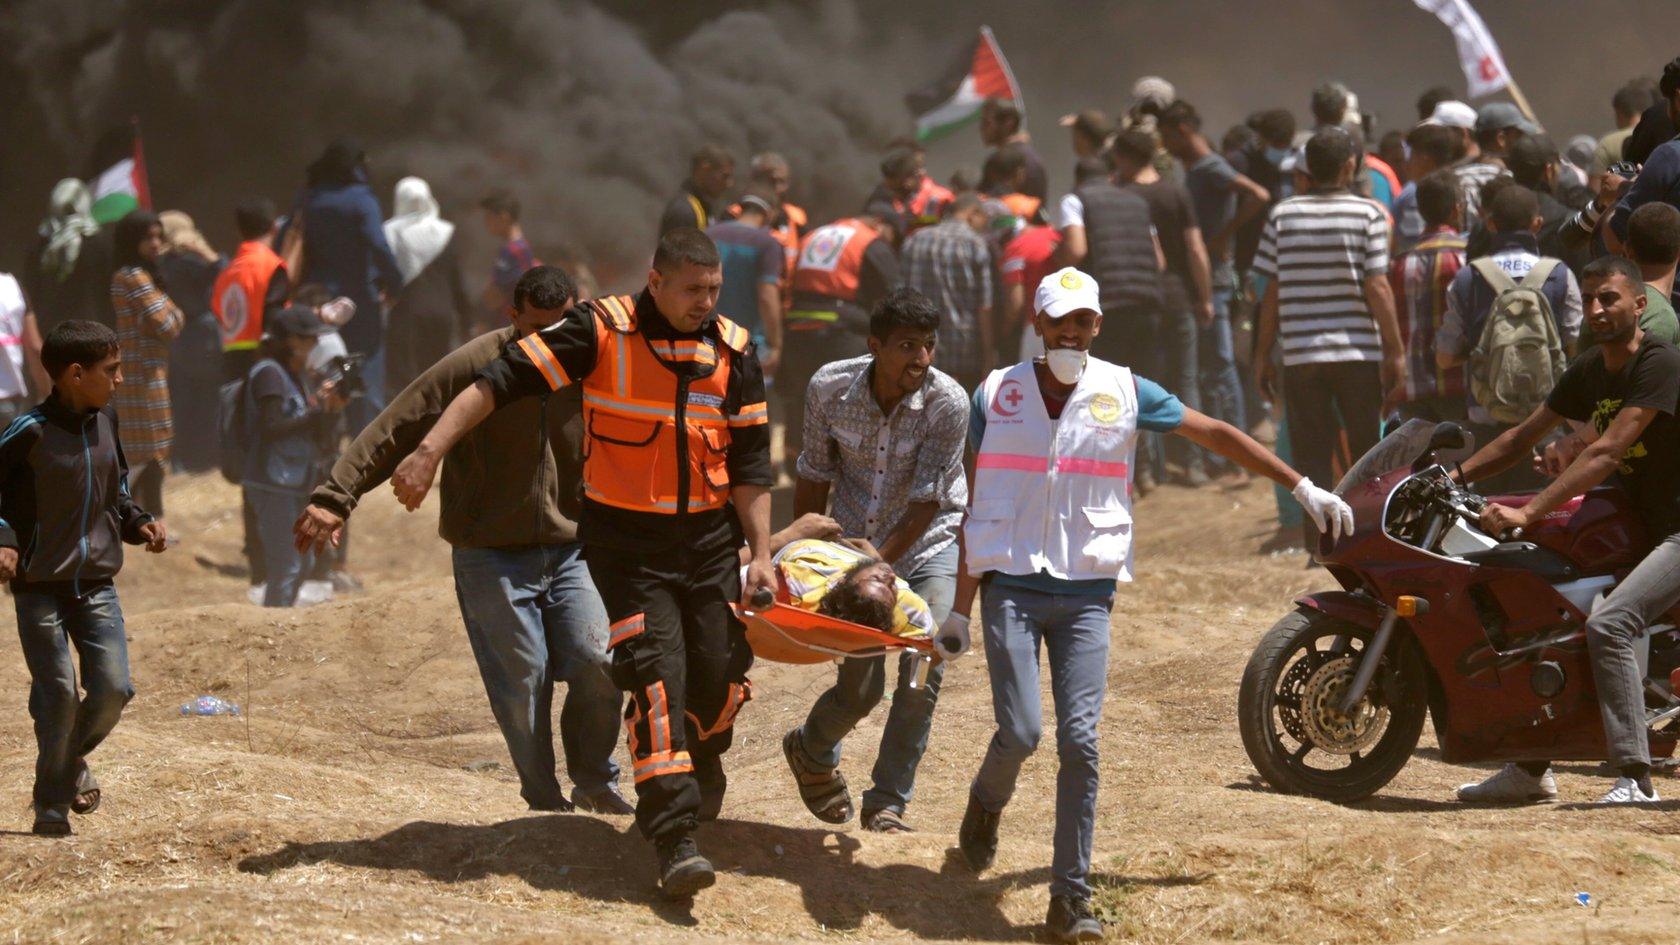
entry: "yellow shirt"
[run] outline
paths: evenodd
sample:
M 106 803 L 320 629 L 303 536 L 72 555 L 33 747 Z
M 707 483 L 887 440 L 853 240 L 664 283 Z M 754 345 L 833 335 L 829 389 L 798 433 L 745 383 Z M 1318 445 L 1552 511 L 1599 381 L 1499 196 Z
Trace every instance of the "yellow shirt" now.
M 840 543 L 815 539 L 802 539 L 786 545 L 773 559 L 794 606 L 815 612 L 826 593 L 867 557 L 857 551 Z M 901 578 L 895 578 L 898 594 L 891 631 L 896 636 L 909 639 L 926 639 L 935 628 L 927 603 Z

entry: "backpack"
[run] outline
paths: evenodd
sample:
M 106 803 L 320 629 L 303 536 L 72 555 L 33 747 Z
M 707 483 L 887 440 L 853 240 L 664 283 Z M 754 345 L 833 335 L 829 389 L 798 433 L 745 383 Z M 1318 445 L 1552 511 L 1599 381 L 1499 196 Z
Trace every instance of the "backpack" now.
M 1476 347 L 1470 352 L 1468 378 L 1472 394 L 1495 421 L 1511 424 L 1524 420 L 1544 402 L 1567 365 L 1551 305 L 1541 289 L 1561 260 L 1541 258 L 1519 284 L 1490 258 L 1482 258 L 1471 264 L 1496 294 Z
M 236 485 L 243 481 L 248 443 L 245 413 L 245 379 L 241 378 L 222 384 L 218 392 L 216 429 L 217 433 L 218 465 L 221 474 L 225 480 Z

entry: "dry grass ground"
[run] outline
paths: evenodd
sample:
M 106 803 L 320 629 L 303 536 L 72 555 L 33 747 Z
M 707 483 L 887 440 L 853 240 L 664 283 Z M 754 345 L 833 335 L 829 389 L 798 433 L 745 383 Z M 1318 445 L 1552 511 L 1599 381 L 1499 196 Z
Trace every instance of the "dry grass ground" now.
M 968 782 L 991 729 L 984 658 L 968 659 L 951 670 L 909 818 L 922 832 L 895 838 L 824 829 L 799 806 L 776 743 L 829 681 L 827 667 L 760 666 L 729 762 L 732 782 L 724 817 L 700 838 L 724 874 L 688 911 L 655 900 L 649 851 L 624 818 L 532 814 L 523 808 L 460 627 L 444 547 L 433 537 L 431 510 L 407 516 L 382 492 L 357 515 L 353 561 L 369 592 L 307 611 L 269 612 L 243 603 L 235 491 L 213 479 L 174 479 L 167 495 L 182 544 L 161 558 L 134 556 L 121 579 L 138 697 L 95 761 L 106 803 L 65 842 L 27 836 L 32 742 L 25 706 L 26 676 L 14 646 L 0 669 L 0 895 L 0 942 L 367 942 L 1016 941 L 1031 938 L 1044 914 L 1055 764 L 1052 738 L 1030 763 L 1005 825 L 996 869 L 976 878 L 949 857 Z M 1164 489 L 1139 503 L 1139 579 L 1117 599 L 1097 841 L 1101 910 L 1119 938 L 1145 943 L 1672 942 L 1680 937 L 1680 821 L 1673 810 L 1465 809 L 1449 800 L 1453 786 L 1482 772 L 1439 764 L 1428 732 L 1418 757 L 1373 801 L 1346 807 L 1276 794 L 1256 782 L 1234 727 L 1236 683 L 1251 646 L 1296 594 L 1326 581 L 1297 555 L 1260 556 L 1272 512 L 1270 492 L 1258 486 L 1237 493 Z M 245 705 L 245 718 L 182 719 L 178 705 L 208 691 Z M 1592 766 L 1565 766 L 1558 781 L 1568 801 L 1590 800 L 1605 784 Z M 880 727 L 874 718 L 847 745 L 852 781 L 865 780 Z M 1680 784 L 1664 777 L 1658 789 L 1680 796 Z M 1576 891 L 1592 893 L 1592 908 L 1575 905 Z

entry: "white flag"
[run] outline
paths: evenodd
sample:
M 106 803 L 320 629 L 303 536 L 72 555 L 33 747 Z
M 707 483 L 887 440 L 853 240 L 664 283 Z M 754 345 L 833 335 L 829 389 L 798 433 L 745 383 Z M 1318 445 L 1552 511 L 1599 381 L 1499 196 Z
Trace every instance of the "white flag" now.
M 1509 84 L 1510 77 L 1498 47 L 1479 14 L 1471 7 L 1469 0 L 1413 0 L 1418 7 L 1437 16 L 1453 33 L 1462 68 L 1466 77 L 1469 97 L 1479 98 L 1501 90 Z

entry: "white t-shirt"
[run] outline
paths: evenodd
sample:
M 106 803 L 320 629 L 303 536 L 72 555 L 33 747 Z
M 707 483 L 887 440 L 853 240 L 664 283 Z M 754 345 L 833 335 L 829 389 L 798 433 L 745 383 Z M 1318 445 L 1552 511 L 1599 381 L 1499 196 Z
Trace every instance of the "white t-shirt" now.
M 1075 193 L 1069 193 L 1061 199 L 1059 206 L 1059 218 L 1058 229 L 1064 230 L 1071 226 L 1084 226 L 1083 205 L 1081 198 Z
M 5 356 L 0 358 L 0 399 L 14 399 L 26 397 L 28 393 L 24 362 L 23 333 L 27 305 L 19 281 L 9 273 L 0 273 L 0 346 Z

